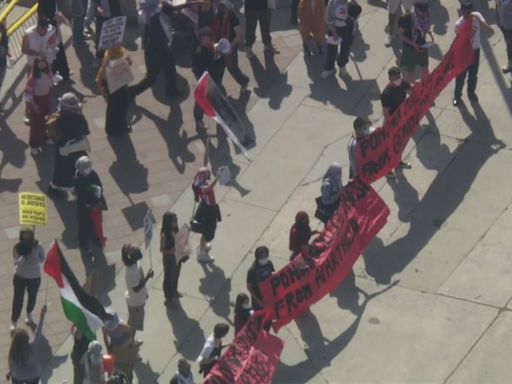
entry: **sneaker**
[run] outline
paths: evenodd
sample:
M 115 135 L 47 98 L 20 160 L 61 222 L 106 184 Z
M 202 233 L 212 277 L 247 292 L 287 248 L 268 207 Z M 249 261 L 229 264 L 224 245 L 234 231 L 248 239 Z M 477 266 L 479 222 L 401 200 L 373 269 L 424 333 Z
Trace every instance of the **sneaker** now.
M 208 252 L 212 249 L 210 248 L 212 248 L 210 243 L 207 243 L 205 247 L 205 251 Z
M 249 59 L 251 59 L 255 57 L 255 55 L 253 51 L 252 52 L 252 48 L 247 48 L 246 53 L 246 57 Z
M 35 156 L 40 154 L 40 148 L 31 148 L 30 152 L 31 154 L 31 155 Z
M 339 70 L 339 76 L 341 77 L 345 77 L 349 75 L 345 67 L 340 67 Z
M 210 256 L 207 252 L 200 250 L 199 246 L 197 249 L 197 258 L 198 262 L 205 262 L 205 263 L 214 261 L 214 258 Z
M 135 339 L 137 340 L 134 340 L 133 344 L 135 347 L 139 347 L 143 344 L 143 340 L 139 339 Z
M 384 44 L 386 47 L 390 47 L 392 45 L 391 40 L 392 40 L 390 35 L 388 34 L 385 39 Z
M 386 178 L 390 180 L 392 180 L 396 179 L 396 176 L 394 172 L 392 171 L 390 172 L 387 174 L 386 173 Z
M 473 93 L 468 93 L 468 97 L 470 101 L 477 103 L 478 103 L 479 100 L 477 95 L 475 94 L 477 93 L 471 92 Z
M 265 45 L 264 50 L 272 54 L 279 54 L 280 52 L 279 50 L 274 47 L 274 46 L 270 44 L 271 45 Z
M 25 125 L 29 125 L 30 123 L 30 119 L 27 115 L 24 119 L 24 123 Z
M 322 79 L 326 79 L 335 73 L 335 70 L 333 69 L 331 70 L 323 70 L 320 76 Z
M 399 165 L 400 168 L 405 169 L 411 169 L 412 167 L 412 166 L 409 162 L 401 161 Z
M 17 326 L 16 322 L 12 322 L 9 328 L 10 332 L 12 333 L 16 330 Z
M 508 63 L 502 67 L 502 72 L 505 74 L 511 72 L 512 72 L 512 61 L 508 61 Z
M 34 326 L 36 325 L 35 321 L 34 321 L 31 313 L 27 313 L 26 316 L 25 320 L 25 324 L 28 326 Z
M 452 102 L 452 104 L 454 107 L 458 107 L 460 105 L 461 101 L 461 99 L 459 97 L 455 97 Z

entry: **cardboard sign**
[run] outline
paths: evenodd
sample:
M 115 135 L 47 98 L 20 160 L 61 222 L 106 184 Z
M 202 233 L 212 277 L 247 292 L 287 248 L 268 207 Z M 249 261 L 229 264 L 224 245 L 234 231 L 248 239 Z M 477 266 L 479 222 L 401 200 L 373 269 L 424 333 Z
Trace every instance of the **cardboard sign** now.
M 270 318 L 274 319 L 273 327 L 276 331 L 300 315 L 339 285 L 351 271 L 353 266 L 361 253 L 385 224 L 390 211 L 385 203 L 371 187 L 364 184 L 359 179 L 355 179 L 346 185 L 341 195 L 339 206 L 318 237 L 312 242 L 311 247 L 315 252 L 316 257 L 300 254 L 286 266 L 259 284 L 265 308 Z
M 190 228 L 188 224 L 183 224 L 178 232 L 175 237 L 175 253 L 176 263 L 178 263 L 184 258 L 190 255 L 189 236 L 190 232 Z
M 147 250 L 149 246 L 152 239 L 153 233 L 153 218 L 151 210 L 148 210 L 143 220 L 144 232 L 144 239 L 145 247 Z
M 474 52 L 471 45 L 471 22 L 467 22 L 460 30 L 450 48 L 439 65 L 429 74 L 425 80 L 415 85 L 412 90 L 410 95 L 385 122 L 383 126 L 378 128 L 372 133 L 365 137 L 358 140 L 355 152 L 357 174 L 365 183 L 372 183 L 396 168 L 400 163 L 402 154 L 408 142 L 416 131 L 420 121 L 429 111 L 435 99 L 451 80 L 467 69 L 474 59 Z
M 44 194 L 38 193 L 23 192 L 19 194 L 19 220 L 20 224 L 24 225 L 28 225 L 45 226 L 47 223 L 47 208 L 46 197 Z
M 100 39 L 98 49 L 103 50 L 110 48 L 118 44 L 122 44 L 125 29 L 126 21 L 126 16 L 119 16 L 117 17 L 111 18 L 104 22 L 102 26 Z
M 129 63 L 123 58 L 115 60 L 110 60 L 105 69 L 106 77 L 107 81 L 108 89 L 111 94 L 113 93 L 122 87 L 129 84 L 134 78 Z
M 204 382 L 206 384 L 224 384 L 228 383 L 239 384 L 270 384 L 284 346 L 283 340 L 263 330 L 257 320 L 251 316 L 245 325 L 238 333 L 233 342 L 212 369 Z

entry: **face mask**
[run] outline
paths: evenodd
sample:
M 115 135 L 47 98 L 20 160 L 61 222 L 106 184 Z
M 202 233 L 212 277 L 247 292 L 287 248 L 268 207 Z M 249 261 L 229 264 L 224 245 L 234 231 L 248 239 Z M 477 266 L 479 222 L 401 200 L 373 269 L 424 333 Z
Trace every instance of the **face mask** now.
M 365 136 L 370 134 L 373 131 L 372 126 L 370 126 L 366 127 L 363 131 L 363 135 L 365 135 Z
M 83 175 L 86 176 L 90 174 L 92 170 L 92 168 L 86 168 L 81 171 L 79 172 Z
M 395 80 L 391 83 L 394 83 L 392 84 L 398 87 L 399 86 L 402 84 L 402 80 L 401 78 L 396 80 Z
M 258 261 L 259 265 L 263 266 L 267 264 L 270 261 L 268 257 L 267 258 L 259 259 Z
M 251 304 L 248 300 L 246 303 L 245 301 L 242 305 L 242 308 L 248 310 L 252 309 L 251 308 Z

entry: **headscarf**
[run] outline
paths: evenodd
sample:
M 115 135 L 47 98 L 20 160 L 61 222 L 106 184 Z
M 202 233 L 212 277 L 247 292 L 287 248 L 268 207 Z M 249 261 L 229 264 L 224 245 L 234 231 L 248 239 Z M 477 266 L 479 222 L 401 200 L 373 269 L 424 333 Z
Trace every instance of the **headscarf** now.
M 323 179 L 321 188 L 321 192 L 322 202 L 327 205 L 335 203 L 338 199 L 341 194 L 343 188 L 342 185 L 342 169 L 339 163 L 333 162 L 329 167 Z
M 88 156 L 82 156 L 76 161 L 75 166 L 77 171 L 81 174 L 83 174 L 85 170 L 92 168 L 92 162 L 89 158 Z
M 210 176 L 210 170 L 206 167 L 201 167 L 197 172 L 194 178 L 194 186 L 198 187 L 202 185 L 207 181 Z
M 77 96 L 71 92 L 68 92 L 64 94 L 58 100 L 58 104 L 57 108 L 58 112 L 65 112 L 80 113 L 80 110 L 82 106 Z

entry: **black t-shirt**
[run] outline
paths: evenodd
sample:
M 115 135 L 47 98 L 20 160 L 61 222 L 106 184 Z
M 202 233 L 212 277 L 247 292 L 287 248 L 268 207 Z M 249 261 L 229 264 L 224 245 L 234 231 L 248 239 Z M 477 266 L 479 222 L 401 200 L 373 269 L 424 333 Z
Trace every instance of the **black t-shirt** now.
M 412 14 L 410 13 L 406 13 L 405 15 L 401 16 L 398 23 L 398 27 L 404 30 L 405 32 L 405 36 L 411 40 L 413 40 L 413 25 Z M 419 31 L 416 34 L 416 41 L 415 41 L 419 46 L 426 44 L 425 35 L 422 35 Z
M 260 265 L 256 263 L 252 265 L 248 271 L 247 276 L 247 284 L 251 286 L 252 290 L 256 293 L 257 298 L 261 300 L 262 296 L 258 286 L 258 284 L 270 277 L 275 270 L 275 268 L 270 260 L 266 265 Z
M 244 7 L 246 11 L 248 10 L 253 11 L 264 10 L 268 8 L 268 4 L 267 0 L 245 0 L 244 3 Z
M 383 91 L 381 95 L 381 103 L 383 108 L 389 108 L 389 113 L 391 114 L 395 112 L 396 110 L 406 98 L 407 96 L 406 92 L 411 88 L 410 84 L 402 80 L 402 84 L 399 86 L 394 86 L 388 85 Z

